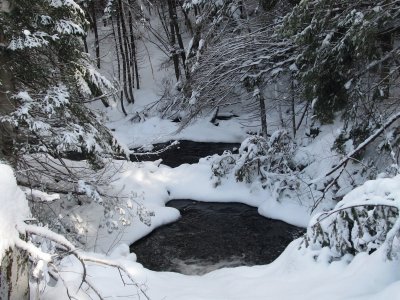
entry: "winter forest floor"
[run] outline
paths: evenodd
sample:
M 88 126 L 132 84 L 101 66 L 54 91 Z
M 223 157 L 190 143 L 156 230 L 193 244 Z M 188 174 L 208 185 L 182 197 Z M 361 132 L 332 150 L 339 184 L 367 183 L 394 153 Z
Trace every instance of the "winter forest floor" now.
M 294 299 L 375 300 L 400 299 L 400 61 L 399 32 L 400 1 L 356 1 L 350 3 L 321 0 L 304 1 L 234 0 L 72 0 L 22 1 L 0 0 L 0 299 L 83 300 L 105 299 L 200 300 Z M 160 239 L 150 246 L 146 243 L 152 236 Z M 177 268 L 158 262 L 175 261 Z M 195 236 L 193 244 L 182 232 Z M 199 222 L 187 222 L 189 213 Z M 175 226 L 171 233 L 159 233 Z
M 240 202 L 256 207 L 261 215 L 280 220 L 299 226 L 306 227 L 312 216 L 310 212 L 313 202 L 308 199 L 294 199 L 282 202 L 272 201 L 272 192 L 259 186 L 238 182 L 233 178 L 225 178 L 217 188 L 211 180 L 210 160 L 201 159 L 199 163 L 182 165 L 175 168 L 168 167 L 159 162 L 130 162 L 112 161 L 112 167 L 115 171 L 109 190 L 125 195 L 131 195 L 135 202 L 133 206 L 145 213 L 149 221 L 147 226 L 135 216 L 130 224 L 110 233 L 104 228 L 98 229 L 102 209 L 95 204 L 84 205 L 70 212 L 77 219 L 82 221 L 82 227 L 86 232 L 86 250 L 99 259 L 116 263 L 124 267 L 135 281 L 135 285 L 123 274 L 113 267 L 90 263 L 87 268 L 87 276 L 96 286 L 105 299 L 164 299 L 168 300 L 276 299 L 400 299 L 400 285 L 399 260 L 386 260 L 383 247 L 371 255 L 361 254 L 331 262 L 327 253 L 306 250 L 300 246 L 301 238 L 292 242 L 277 260 L 269 265 L 220 269 L 201 276 L 191 276 L 168 272 L 154 272 L 143 267 L 133 253 L 129 253 L 129 245 L 152 231 L 156 227 L 172 222 L 179 217 L 179 212 L 173 208 L 165 207 L 165 203 L 172 199 L 191 199 L 201 201 L 226 202 Z M 103 117 L 119 142 L 128 148 L 143 147 L 148 150 L 152 150 L 152 144 L 176 140 L 240 143 L 246 138 L 246 132 L 253 130 L 255 125 L 244 114 L 227 121 L 220 121 L 217 127 L 206 119 L 199 119 L 178 133 L 178 124 L 154 114 L 144 115 L 142 111 L 161 97 L 164 82 L 172 79 L 170 70 L 160 68 L 162 54 L 150 43 L 144 42 L 140 47 L 142 58 L 140 70 L 142 89 L 135 91 L 136 103 L 127 106 L 129 116 L 123 117 L 117 102 L 109 109 L 104 109 L 100 103 L 91 104 Z M 324 174 L 337 159 L 337 155 L 329 149 L 338 133 L 340 121 L 322 128 L 322 133 L 311 142 L 305 138 L 298 141 L 300 147 L 296 154 L 298 161 L 313 161 L 307 171 L 314 178 Z M 70 287 L 79 288 L 82 270 L 80 263 L 71 255 L 62 260 L 61 274 Z M 113 69 L 114 49 L 101 49 L 106 54 L 104 58 L 103 73 L 111 77 L 116 73 Z M 41 299 L 61 299 L 59 295 L 64 293 L 64 284 L 60 281 L 53 287 L 47 287 Z M 271 128 L 277 127 L 279 122 L 274 108 L 270 107 L 267 113 Z M 94 299 L 93 291 L 81 290 L 78 294 L 79 299 Z M 335 203 L 323 202 L 316 211 L 333 208 Z M 400 185 L 398 176 L 396 182 Z

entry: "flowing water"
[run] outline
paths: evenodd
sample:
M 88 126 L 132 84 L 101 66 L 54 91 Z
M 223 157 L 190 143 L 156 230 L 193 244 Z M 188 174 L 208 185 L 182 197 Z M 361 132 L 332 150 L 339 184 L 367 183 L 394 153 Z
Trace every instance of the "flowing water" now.
M 190 200 L 172 200 L 166 205 L 180 209 L 181 217 L 177 222 L 160 227 L 144 238 L 131 245 L 131 250 L 136 253 L 139 262 L 149 269 L 160 271 L 173 271 L 185 274 L 203 274 L 222 267 L 232 267 L 244 265 L 257 265 L 270 263 L 277 258 L 291 241 L 303 234 L 304 230 L 280 221 L 266 218 L 259 215 L 256 208 L 241 203 L 216 203 L 198 202 Z
M 153 161 L 161 158 L 163 160 L 162 163 L 171 167 L 176 167 L 182 164 L 187 163 L 192 164 L 198 162 L 200 158 L 215 154 L 222 154 L 226 150 L 230 150 L 234 153 L 240 146 L 240 144 L 234 143 L 220 143 L 200 142 L 196 142 L 183 140 L 168 149 L 160 154 L 154 155 L 138 155 L 132 154 L 130 158 L 132 162 L 133 161 L 143 161 L 148 160 Z M 155 144 L 152 151 L 155 152 L 168 146 L 170 143 Z M 136 150 L 135 152 L 141 152 Z
M 166 205 L 178 209 L 181 213 L 181 218 L 175 222 L 156 229 L 149 235 L 131 245 L 131 251 L 136 253 L 139 262 L 148 268 L 157 271 L 172 271 L 190 275 L 201 275 L 222 267 L 250 266 L 270 263 L 279 256 L 290 242 L 304 233 L 304 229 L 299 228 L 280 221 L 266 218 L 259 215 L 256 208 L 241 203 L 216 203 L 198 202 L 191 200 L 172 200 Z M 210 143 L 199 143 L 183 141 L 179 146 L 169 150 L 161 155 L 164 164 L 174 167 L 184 163 L 195 163 L 202 157 L 240 146 L 236 144 Z M 143 160 L 145 158 L 137 156 Z M 152 157 L 156 159 L 161 157 Z

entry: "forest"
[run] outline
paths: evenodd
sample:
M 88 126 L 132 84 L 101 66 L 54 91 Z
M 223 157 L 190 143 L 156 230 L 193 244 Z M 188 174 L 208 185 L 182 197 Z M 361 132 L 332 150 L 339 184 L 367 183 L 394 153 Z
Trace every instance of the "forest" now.
M 0 0 L 0 299 L 341 299 L 400 299 L 400 215 L 400 0 L 281 0 Z M 192 220 L 199 223 L 198 232 L 192 223 L 171 233 L 159 231 L 182 223 L 191 211 L 197 211 Z M 225 205 L 213 213 L 212 204 Z M 168 239 L 173 248 L 163 252 Z M 280 251 L 271 253 L 276 242 Z M 198 234 L 195 246 L 190 239 Z M 159 262 L 163 256 L 169 267 Z

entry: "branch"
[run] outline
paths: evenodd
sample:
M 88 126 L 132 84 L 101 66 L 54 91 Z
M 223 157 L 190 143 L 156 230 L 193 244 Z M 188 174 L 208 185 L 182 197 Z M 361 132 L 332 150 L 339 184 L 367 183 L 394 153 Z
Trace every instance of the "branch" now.
M 323 213 L 318 217 L 316 221 L 311 227 L 314 227 L 315 225 L 320 223 L 326 219 L 330 216 L 338 212 L 351 208 L 362 207 L 369 206 L 373 206 L 377 207 L 380 206 L 385 207 L 396 208 L 399 212 L 399 207 L 395 205 L 391 205 L 386 203 L 370 203 L 366 202 L 363 204 L 359 204 L 347 206 L 334 210 L 327 212 Z
M 82 260 L 88 262 L 96 263 L 98 264 L 107 265 L 116 268 L 120 271 L 123 271 L 130 280 L 131 280 L 132 284 L 136 286 L 140 292 L 144 295 L 146 299 L 150 300 L 149 296 L 146 293 L 132 277 L 128 271 L 125 267 L 113 261 L 106 260 L 102 259 L 92 258 L 94 257 L 81 256 Z
M 400 112 L 399 112 L 390 118 L 388 120 L 385 124 L 383 124 L 381 128 L 377 130 L 363 142 L 355 149 L 352 151 L 344 158 L 333 168 L 324 175 L 319 177 L 319 178 L 313 180 L 308 184 L 310 185 L 320 181 L 321 180 L 326 177 L 329 176 L 338 170 L 343 166 L 346 165 L 349 160 L 359 152 L 371 143 L 379 136 L 384 132 L 386 128 L 390 127 L 396 120 L 400 119 Z

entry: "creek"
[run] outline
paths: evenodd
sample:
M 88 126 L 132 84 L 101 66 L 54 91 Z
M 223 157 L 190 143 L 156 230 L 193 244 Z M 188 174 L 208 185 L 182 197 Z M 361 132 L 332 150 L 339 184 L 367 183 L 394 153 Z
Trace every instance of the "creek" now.
M 186 199 L 168 201 L 167 206 L 176 208 L 181 212 L 181 218 L 175 222 L 156 229 L 150 234 L 131 245 L 131 251 L 137 255 L 138 261 L 151 270 L 160 271 L 172 271 L 190 275 L 201 275 L 222 267 L 250 266 L 270 263 L 278 257 L 290 242 L 304 234 L 304 229 L 293 226 L 281 221 L 266 218 L 258 214 L 257 209 L 244 204 L 236 203 L 220 203 L 200 202 Z M 185 142 L 176 147 L 161 154 L 164 163 L 173 167 L 185 163 L 195 163 L 202 157 L 237 147 L 237 144 Z M 152 158 L 159 159 L 160 155 Z

